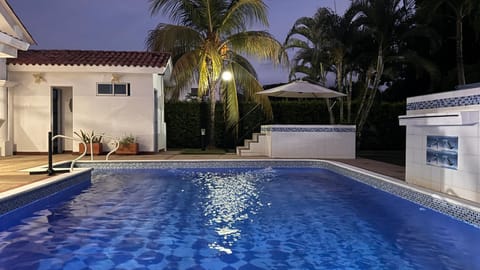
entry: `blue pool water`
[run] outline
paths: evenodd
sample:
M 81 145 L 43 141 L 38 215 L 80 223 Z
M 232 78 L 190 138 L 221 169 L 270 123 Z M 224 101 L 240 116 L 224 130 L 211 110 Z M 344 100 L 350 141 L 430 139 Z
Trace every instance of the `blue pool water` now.
M 95 174 L 91 185 L 80 191 L 70 192 L 68 200 L 46 200 L 32 213 L 25 215 L 16 223 L 3 221 L 4 230 L 0 232 L 0 269 L 255 269 L 480 269 L 480 229 L 326 170 L 311 168 L 268 168 L 264 169 L 194 169 L 103 171 Z

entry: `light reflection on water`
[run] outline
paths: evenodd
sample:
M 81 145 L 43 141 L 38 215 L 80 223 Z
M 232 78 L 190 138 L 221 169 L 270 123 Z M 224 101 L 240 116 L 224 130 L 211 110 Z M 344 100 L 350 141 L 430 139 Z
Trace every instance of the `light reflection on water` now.
M 242 172 L 196 172 L 194 178 L 194 184 L 199 188 L 202 198 L 199 206 L 205 217 L 207 218 L 206 225 L 214 227 L 216 232 L 219 236 L 219 240 L 209 244 L 209 247 L 228 254 L 232 253 L 231 247 L 240 239 L 242 233 L 239 225 L 240 223 L 252 221 L 254 217 L 265 204 L 268 205 L 268 202 L 262 202 L 260 198 L 263 183 L 272 180 L 275 172 L 272 168 Z

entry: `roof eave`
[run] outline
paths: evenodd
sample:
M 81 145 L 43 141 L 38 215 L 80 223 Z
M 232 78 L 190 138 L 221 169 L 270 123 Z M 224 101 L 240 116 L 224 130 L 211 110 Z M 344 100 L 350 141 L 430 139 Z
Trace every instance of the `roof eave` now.
M 11 36 L 6 34 L 2 32 L 0 32 L 0 43 L 2 43 L 14 48 L 14 49 L 19 50 L 27 51 L 30 45 L 30 44 L 26 42 Z
M 23 23 L 20 19 L 7 1 L 2 1 L 2 3 L 6 3 L 5 8 L 7 11 L 11 16 L 11 17 L 16 23 L 19 27 L 23 34 L 25 41 L 32 45 L 37 45 L 36 41 L 34 40 L 32 36 L 27 29 Z
M 108 66 L 86 65 L 42 65 L 34 64 L 36 65 L 28 64 L 8 64 L 8 71 L 17 72 L 57 72 L 61 73 L 70 72 L 95 73 L 121 73 L 144 74 L 164 74 L 166 69 L 165 67 L 157 67 L 135 66 Z

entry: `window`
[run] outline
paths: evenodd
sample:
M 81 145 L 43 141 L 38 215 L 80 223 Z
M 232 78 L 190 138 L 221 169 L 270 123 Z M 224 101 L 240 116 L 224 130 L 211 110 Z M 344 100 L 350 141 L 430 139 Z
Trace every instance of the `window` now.
M 97 83 L 97 95 L 106 95 L 125 96 L 130 96 L 130 83 Z

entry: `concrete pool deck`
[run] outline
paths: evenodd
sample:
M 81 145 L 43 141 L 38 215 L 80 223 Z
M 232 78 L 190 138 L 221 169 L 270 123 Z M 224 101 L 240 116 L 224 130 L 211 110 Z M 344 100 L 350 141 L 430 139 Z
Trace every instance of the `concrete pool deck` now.
M 16 155 L 8 157 L 0 157 L 0 193 L 21 186 L 47 178 L 48 176 L 44 174 L 34 175 L 30 175 L 26 172 L 22 171 L 23 170 L 39 166 L 46 165 L 48 159 L 47 155 Z M 109 160 L 211 160 L 250 159 L 272 159 L 267 157 L 240 157 L 233 153 L 219 154 L 183 154 L 179 151 L 168 151 L 150 155 L 112 155 Z M 405 180 L 405 167 L 363 158 L 356 158 L 358 159 L 333 160 L 339 162 L 401 180 Z M 76 155 L 68 154 L 57 154 L 53 156 L 53 162 L 70 161 L 76 157 Z M 105 160 L 105 154 L 99 156 L 95 156 L 95 160 Z M 82 158 L 89 161 L 90 156 Z

